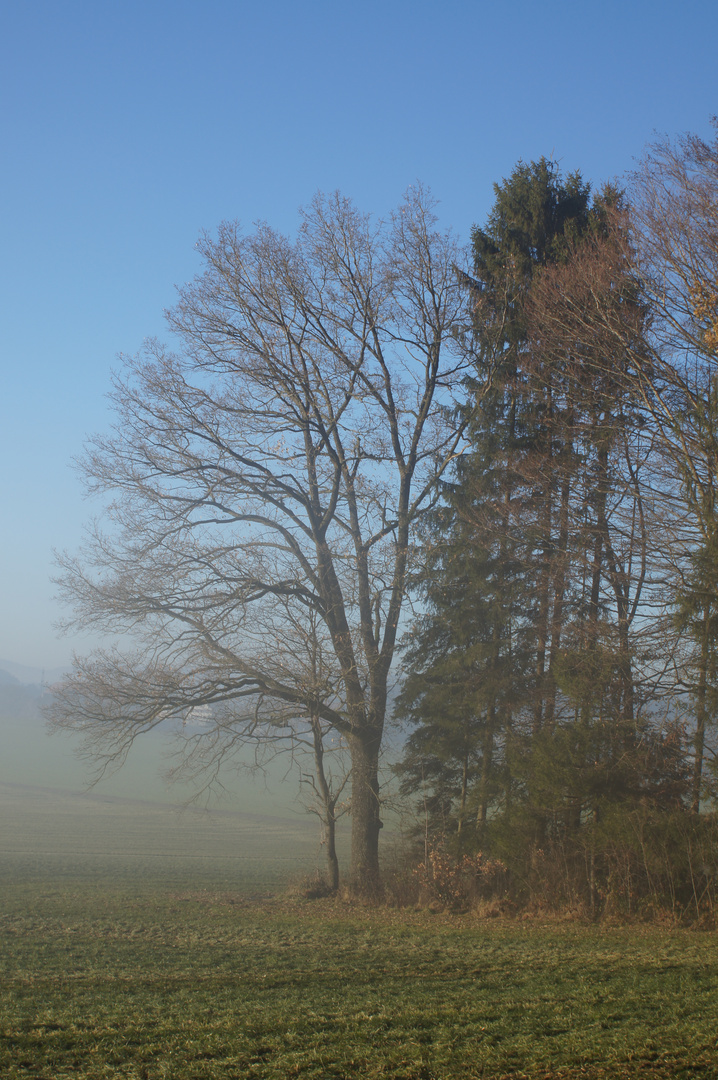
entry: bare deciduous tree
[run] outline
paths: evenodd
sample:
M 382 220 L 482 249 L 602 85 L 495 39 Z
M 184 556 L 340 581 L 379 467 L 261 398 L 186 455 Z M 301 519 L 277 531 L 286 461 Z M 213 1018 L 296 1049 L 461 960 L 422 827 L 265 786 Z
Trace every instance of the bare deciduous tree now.
M 573 252 L 566 265 L 539 281 L 534 298 L 541 306 L 541 347 L 560 345 L 566 335 L 581 345 L 573 366 L 595 401 L 600 390 L 608 391 L 601 427 L 616 432 L 627 407 L 638 422 L 623 456 L 627 469 L 623 502 L 636 512 L 615 522 L 630 541 L 624 551 L 643 550 L 630 620 L 626 618 L 622 563 L 612 552 L 607 526 L 596 537 L 596 550 L 606 562 L 616 602 L 617 625 L 638 628 L 637 650 L 649 658 L 643 677 L 653 682 L 655 693 L 668 699 L 673 714 L 684 715 L 686 693 L 694 697 L 694 764 L 692 808 L 699 810 L 706 728 L 714 695 L 715 648 L 718 638 L 716 602 L 718 535 L 718 406 L 716 332 L 718 322 L 718 145 L 690 134 L 676 140 L 659 139 L 648 148 L 632 180 L 628 208 L 622 212 L 620 202 L 607 214 L 605 235 Z M 636 550 L 633 545 L 634 521 L 643 540 Z M 621 469 L 613 465 L 613 476 L 620 479 Z
M 351 754 L 352 888 L 364 892 L 378 888 L 380 813 L 378 770 L 390 675 L 412 550 L 413 527 L 435 498 L 437 483 L 460 444 L 463 430 L 448 418 L 470 343 L 466 293 L 457 270 L 463 256 L 450 236 L 438 233 L 431 205 L 422 190 L 412 190 L 390 220 L 375 224 L 339 195 L 314 199 L 293 242 L 262 224 L 249 236 L 230 223 L 200 241 L 206 272 L 184 288 L 167 321 L 183 345 L 177 354 L 154 342 L 115 378 L 112 397 L 117 419 L 112 435 L 92 439 L 82 465 L 90 492 L 108 495 L 108 532 L 95 527 L 84 553 L 63 559 L 62 591 L 75 607 L 74 624 L 132 636 L 133 652 L 105 651 L 77 661 L 74 672 L 59 689 L 52 718 L 56 725 L 81 725 L 90 754 L 121 759 L 137 736 L 168 720 L 180 721 L 200 705 L 211 705 L 223 728 L 218 745 L 284 737 L 298 717 L 346 739 Z M 297 655 L 297 627 L 319 627 L 331 650 L 331 677 L 325 693 Z
M 685 517 L 690 522 L 688 552 L 678 563 L 675 585 L 675 603 L 695 646 L 684 669 L 685 682 L 695 701 L 694 764 L 692 806 L 698 812 L 702 787 L 706 724 L 715 712 L 715 654 L 718 641 L 718 417 L 718 134 L 709 142 L 692 133 L 672 141 L 662 137 L 648 147 L 632 180 L 632 220 L 636 250 L 636 273 L 651 304 L 653 365 L 643 373 L 647 399 L 667 459 L 679 483 Z M 712 121 L 718 133 L 718 118 Z

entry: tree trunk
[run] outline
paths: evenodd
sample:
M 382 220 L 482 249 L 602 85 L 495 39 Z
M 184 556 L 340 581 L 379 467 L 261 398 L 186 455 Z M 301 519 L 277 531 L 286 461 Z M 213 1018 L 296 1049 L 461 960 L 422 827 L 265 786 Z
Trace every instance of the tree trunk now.
M 565 473 L 561 490 L 558 545 L 555 562 L 554 603 L 551 628 L 551 638 L 549 658 L 548 681 L 545 721 L 547 728 L 552 729 L 555 717 L 557 689 L 555 680 L 556 664 L 559 652 L 563 627 L 569 531 L 569 506 L 571 490 L 569 474 Z
M 538 585 L 537 638 L 535 668 L 535 694 L 533 726 L 533 734 L 537 735 L 542 731 L 544 714 L 545 674 L 545 664 L 548 639 L 549 618 L 550 562 L 549 541 L 545 539 L 542 551 Z M 545 512 L 545 519 L 550 529 L 551 508 L 549 495 Z
M 326 831 L 327 859 L 327 882 L 333 893 L 336 892 L 339 886 L 339 866 L 336 848 L 336 819 L 334 813 L 334 808 L 332 807 L 325 823 Z
M 325 836 L 327 848 L 327 863 L 328 885 L 335 893 L 339 886 L 339 867 L 336 849 L 336 808 L 337 796 L 333 796 L 324 766 L 324 746 L 321 726 L 318 715 L 312 714 L 312 727 L 315 763 L 315 780 L 321 801 L 321 809 L 320 816 L 325 828 Z
M 469 761 L 468 756 L 468 751 L 465 751 L 462 764 L 462 777 L 460 803 L 458 815 L 457 836 L 460 842 L 465 814 L 468 790 Z
M 696 727 L 694 737 L 694 755 L 691 802 L 691 811 L 696 814 L 699 812 L 702 781 L 706 718 L 707 676 L 709 657 L 709 605 L 704 608 L 701 630 L 701 653 L 699 671 L 699 679 L 696 698 Z
M 549 427 L 545 437 L 540 471 L 545 477 L 541 508 L 539 512 L 539 527 L 542 540 L 542 547 L 537 586 L 538 601 L 536 659 L 535 665 L 536 697 L 534 709 L 533 734 L 538 735 L 542 730 L 545 718 L 546 700 L 546 655 L 549 642 L 552 572 L 554 545 L 553 531 L 554 500 L 553 419 L 552 389 L 549 382 L 546 391 L 546 414 Z
M 493 764 L 494 736 L 496 713 L 493 701 L 487 713 L 487 718 L 482 747 L 482 764 L 480 782 L 479 804 L 476 825 L 479 838 L 483 840 L 488 818 L 489 788 Z
M 349 738 L 352 763 L 352 795 L 351 802 L 352 824 L 350 876 L 349 883 L 351 892 L 355 895 L 371 899 L 381 895 L 381 884 L 379 864 L 379 834 L 383 824 L 380 819 L 378 760 L 380 735 L 371 733 L 356 733 Z

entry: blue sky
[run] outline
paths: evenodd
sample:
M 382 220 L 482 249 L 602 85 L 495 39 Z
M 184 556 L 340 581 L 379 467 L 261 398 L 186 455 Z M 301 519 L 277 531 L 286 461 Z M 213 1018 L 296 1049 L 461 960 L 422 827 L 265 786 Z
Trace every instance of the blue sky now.
M 289 232 L 296 226 L 296 210 L 318 190 L 342 189 L 364 210 L 385 213 L 418 178 L 440 199 L 439 220 L 464 237 L 491 209 L 494 182 L 509 174 L 516 161 L 554 155 L 566 172 L 578 169 L 595 184 L 625 174 L 654 132 L 710 131 L 709 117 L 718 111 L 718 5 L 713 2 L 660 3 L 460 2 L 306 3 L 184 2 L 21 2 L 5 5 L 0 25 L 2 259 L 0 263 L 0 444 L 2 513 L 0 523 L 0 659 L 54 668 L 90 642 L 57 638 L 52 625 L 61 612 L 52 602 L 52 548 L 76 548 L 93 507 L 84 500 L 69 461 L 81 451 L 85 434 L 106 428 L 111 420 L 105 397 L 117 353 L 138 351 L 145 336 L 164 336 L 162 310 L 173 303 L 174 289 L 201 269 L 194 247 L 198 233 L 223 219 L 266 220 Z

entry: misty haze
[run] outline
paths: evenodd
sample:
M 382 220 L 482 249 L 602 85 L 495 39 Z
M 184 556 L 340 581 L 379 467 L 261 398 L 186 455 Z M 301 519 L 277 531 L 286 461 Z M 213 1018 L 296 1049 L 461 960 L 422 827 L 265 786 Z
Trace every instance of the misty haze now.
M 0 45 L 3 98 L 1 383 L 0 695 L 0 1077 L 24 1080 L 718 1080 L 718 139 L 715 0 L 596 5 L 467 3 L 263 4 L 51 4 L 6 4 Z

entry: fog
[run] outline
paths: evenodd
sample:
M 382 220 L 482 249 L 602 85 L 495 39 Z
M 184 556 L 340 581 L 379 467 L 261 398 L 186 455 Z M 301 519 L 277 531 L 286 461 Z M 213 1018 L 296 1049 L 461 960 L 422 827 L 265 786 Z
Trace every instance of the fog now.
M 297 771 L 287 774 L 287 761 L 282 758 L 254 776 L 228 769 L 223 777 L 224 793 L 192 804 L 193 789 L 182 783 L 168 783 L 163 774 L 167 771 L 172 741 L 168 735 L 150 733 L 138 739 L 125 765 L 93 785 L 91 769 L 78 757 L 79 739 L 63 734 L 49 735 L 40 707 L 47 690 L 38 682 L 23 682 L 17 675 L 34 678 L 37 672 L 0 662 L 0 804 L 4 826 L 0 852 L 16 866 L 18 858 L 41 859 L 46 872 L 48 858 L 57 872 L 72 868 L 104 872 L 138 874 L 146 862 L 163 872 L 210 881 L 231 881 L 235 886 L 270 887 L 302 871 L 310 872 L 323 864 L 319 821 L 299 801 Z
M 33 786 L 50 787 L 78 793 L 91 791 L 105 797 L 119 797 L 181 806 L 190 802 L 195 792 L 193 788 L 180 782 L 170 783 L 164 778 L 171 761 L 172 739 L 167 733 L 149 733 L 139 738 L 122 768 L 109 772 L 92 788 L 93 768 L 78 756 L 80 739 L 66 734 L 49 734 L 41 710 L 42 698 L 47 692 L 41 685 L 10 682 L 0 668 L 0 718 L 3 752 L 0 758 L 0 781 Z M 265 772 L 251 776 L 228 767 L 221 779 L 226 790 L 212 797 L 209 802 L 203 797 L 200 805 L 236 811 L 257 812 L 274 816 L 283 816 L 304 812 L 297 798 L 297 773 L 287 776 L 287 761 L 282 758 L 269 764 Z

